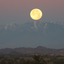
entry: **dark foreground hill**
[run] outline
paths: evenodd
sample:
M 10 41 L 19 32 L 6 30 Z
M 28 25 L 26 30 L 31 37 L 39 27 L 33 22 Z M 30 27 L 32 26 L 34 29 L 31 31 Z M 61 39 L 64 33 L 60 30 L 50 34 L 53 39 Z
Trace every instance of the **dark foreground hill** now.
M 27 48 L 23 47 L 11 49 L 11 48 L 0 49 L 0 53 L 3 54 L 1 53 L 6 54 L 64 54 L 64 49 L 52 49 L 41 46 L 36 47 L 38 48 Z

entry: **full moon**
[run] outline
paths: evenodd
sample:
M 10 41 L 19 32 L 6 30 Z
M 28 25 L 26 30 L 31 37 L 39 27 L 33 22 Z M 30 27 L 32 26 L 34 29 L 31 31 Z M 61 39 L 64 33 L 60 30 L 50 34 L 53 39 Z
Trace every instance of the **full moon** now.
M 43 15 L 41 10 L 36 8 L 34 9 L 30 12 L 30 16 L 33 20 L 37 20 L 41 19 L 42 15 Z

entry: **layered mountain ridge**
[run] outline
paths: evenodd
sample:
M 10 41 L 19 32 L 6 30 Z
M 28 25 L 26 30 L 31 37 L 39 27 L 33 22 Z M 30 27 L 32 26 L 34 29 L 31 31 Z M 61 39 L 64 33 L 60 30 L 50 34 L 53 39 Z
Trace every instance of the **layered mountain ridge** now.
M 12 49 L 10 48 L 0 49 L 0 53 L 3 54 L 64 54 L 64 49 L 52 49 L 41 46 L 39 46 L 35 48 L 25 47 L 21 47 Z
M 0 25 L 0 48 L 8 48 L 23 47 L 36 47 L 41 45 L 45 47 L 56 48 L 64 48 L 64 23 L 58 22 L 42 22 L 36 21 L 34 22 L 28 22 L 24 24 L 11 23 L 11 24 Z

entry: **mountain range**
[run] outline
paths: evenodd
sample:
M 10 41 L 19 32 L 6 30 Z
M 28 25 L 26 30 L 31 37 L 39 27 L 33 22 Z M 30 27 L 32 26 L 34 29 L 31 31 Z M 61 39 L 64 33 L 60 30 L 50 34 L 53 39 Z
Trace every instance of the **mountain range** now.
M 8 24 L 0 25 L 0 48 L 10 48 L 25 47 L 33 47 L 42 46 L 50 48 L 61 49 L 59 48 L 64 48 L 64 23 L 60 22 L 47 22 L 36 21 L 32 22 L 28 22 L 23 24 L 13 23 Z
M 12 49 L 10 48 L 0 49 L 0 55 L 3 54 L 58 54 L 56 55 L 60 54 L 63 54 L 64 56 L 64 49 L 54 49 L 48 48 L 41 46 L 39 46 L 35 48 L 26 47 L 28 48 L 24 47 L 21 47 Z

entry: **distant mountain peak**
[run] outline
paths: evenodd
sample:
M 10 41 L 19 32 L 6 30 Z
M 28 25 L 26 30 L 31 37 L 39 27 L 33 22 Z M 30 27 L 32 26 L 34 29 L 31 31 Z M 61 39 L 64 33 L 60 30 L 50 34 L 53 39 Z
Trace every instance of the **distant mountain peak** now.
M 45 47 L 42 47 L 43 45 L 47 46 L 51 47 L 49 48 L 64 48 L 63 44 L 64 45 L 63 41 L 64 43 L 64 38 L 63 40 L 64 36 L 64 24 L 59 22 L 57 23 L 58 22 L 53 23 L 55 22 L 42 22 L 38 21 L 36 22 L 28 22 L 24 24 L 20 24 L 14 23 L 3 25 L 0 26 L 0 48 L 4 48 L 9 47 L 9 48 L 13 47 L 12 48 L 17 47 L 21 46 L 20 47 L 24 46 L 27 47 L 25 46 L 29 47 L 30 46 L 31 47 L 38 46 L 37 48 L 39 49 L 43 49 L 44 48 L 49 49 Z M 42 46 L 40 46 L 38 45 L 41 44 Z M 34 44 L 35 42 L 35 46 Z M 57 47 L 56 46 L 57 44 Z
M 38 45 L 37 49 L 45 49 L 47 47 L 39 46 Z

